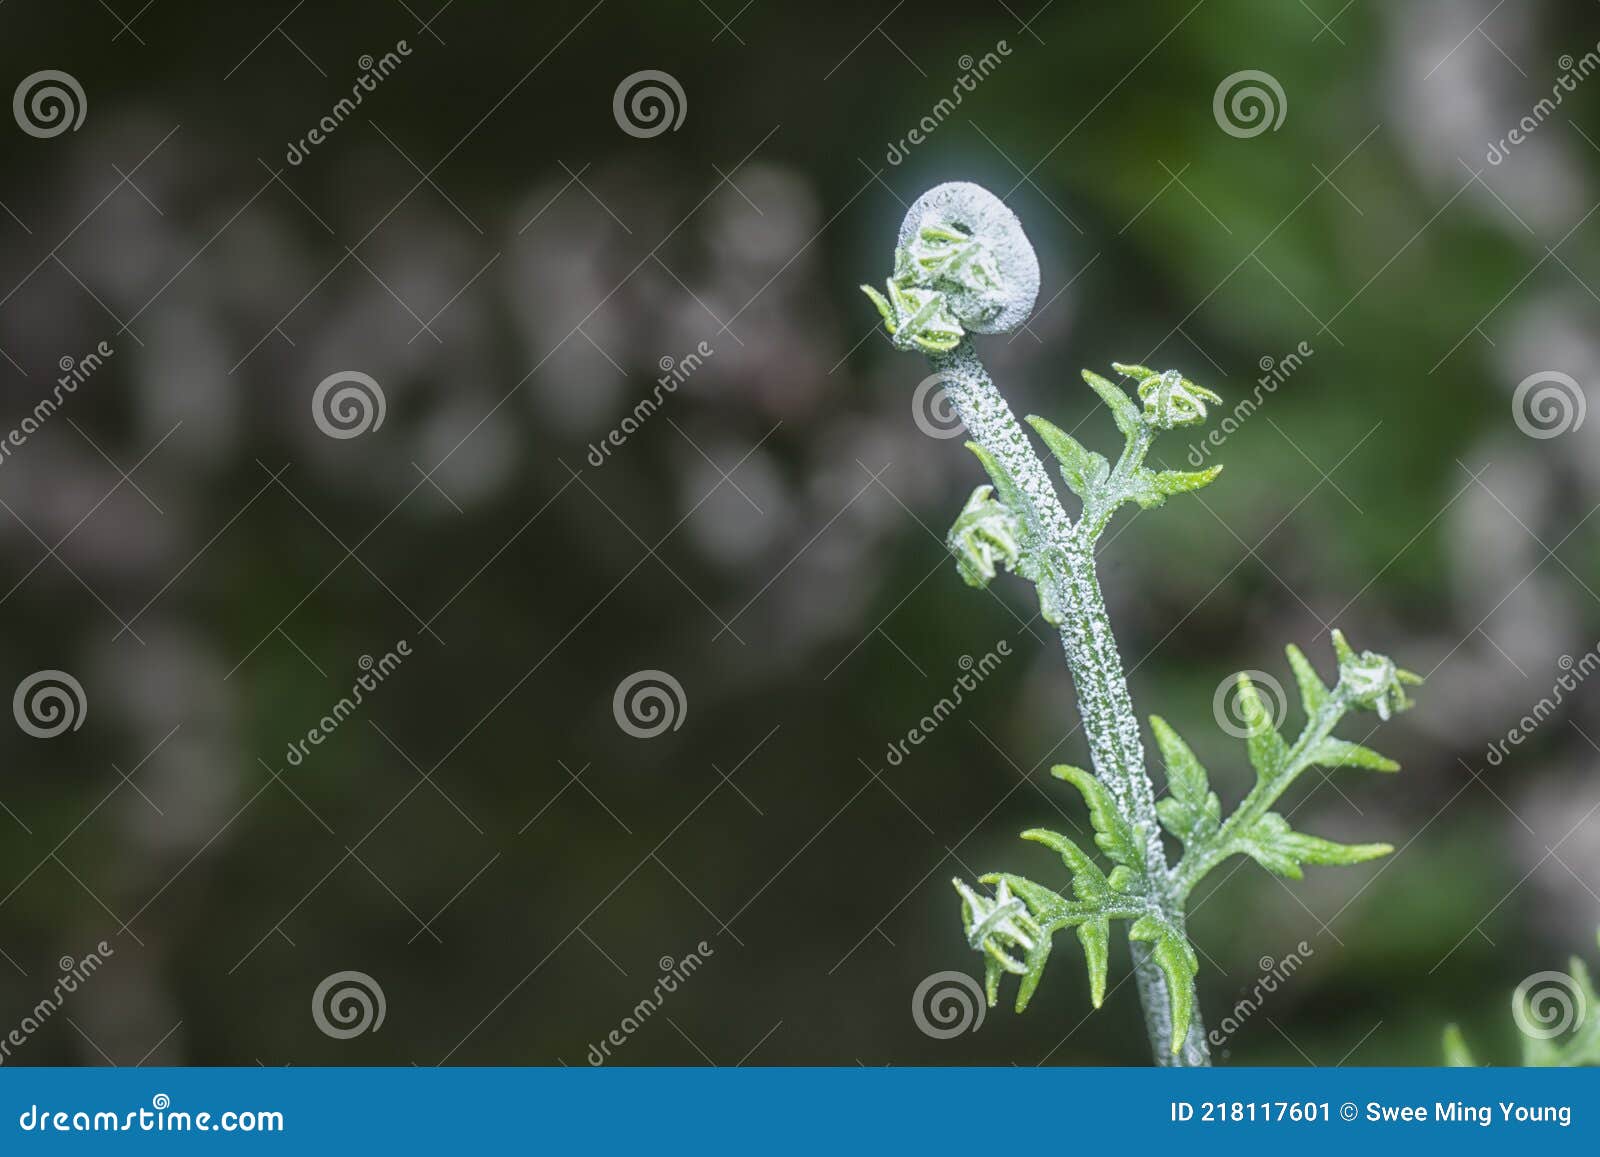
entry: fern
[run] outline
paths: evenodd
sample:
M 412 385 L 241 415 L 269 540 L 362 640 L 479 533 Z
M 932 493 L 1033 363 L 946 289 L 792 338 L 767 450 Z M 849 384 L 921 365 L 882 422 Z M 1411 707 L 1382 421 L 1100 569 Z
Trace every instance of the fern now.
M 1522 1065 L 1528 1067 L 1600 1066 L 1600 998 L 1585 962 L 1579 956 L 1570 957 L 1567 972 L 1540 972 L 1527 977 L 1511 995 L 1513 1019 L 1522 1035 Z M 1457 1024 L 1447 1025 L 1443 1035 L 1444 1064 L 1455 1067 L 1471 1067 L 1477 1064 Z
M 1094 855 L 1059 833 L 1035 828 L 1022 837 L 1059 853 L 1071 881 L 1066 893 L 1004 871 L 981 877 L 990 893 L 955 879 L 968 941 L 984 957 L 987 998 L 994 1005 L 1004 975 L 1018 975 L 1017 1012 L 1026 1008 L 1041 980 L 1057 932 L 1073 928 L 1085 955 L 1091 1002 L 1098 1008 L 1106 993 L 1111 925 L 1125 923 L 1147 1027 L 1157 1064 L 1210 1063 L 1193 983 L 1200 966 L 1185 929 L 1187 898 L 1206 874 L 1237 853 L 1280 875 L 1299 879 L 1305 865 L 1355 864 L 1389 853 L 1389 844 L 1342 844 L 1294 830 L 1272 806 L 1313 765 L 1393 772 L 1397 764 L 1332 732 L 1349 713 L 1369 708 L 1385 719 L 1411 705 L 1404 688 L 1421 680 L 1383 655 L 1354 651 L 1337 630 L 1332 637 L 1339 675 L 1327 686 L 1298 648 L 1287 649 L 1305 710 L 1305 726 L 1291 742 L 1280 733 L 1252 683 L 1241 674 L 1237 694 L 1256 783 L 1226 820 L 1208 773 L 1181 737 L 1158 716 L 1150 727 L 1167 768 L 1169 793 L 1158 804 L 1095 567 L 1095 545 L 1116 512 L 1130 502 L 1147 509 L 1216 481 L 1221 466 L 1195 472 L 1152 469 L 1145 462 L 1159 433 L 1202 423 L 1221 397 L 1174 371 L 1115 364 L 1134 392 L 1092 371 L 1082 377 L 1108 408 L 1125 444 L 1114 463 L 1042 417 L 1026 419 L 1052 455 L 1080 510 L 1070 517 L 1044 465 L 976 355 L 970 335 L 1015 330 L 1031 312 L 1040 285 L 1037 259 L 1015 216 L 998 199 L 975 185 L 954 182 L 931 189 L 905 217 L 886 293 L 864 285 L 897 347 L 927 354 L 972 439 L 968 444 L 990 481 L 974 490 L 947 538 L 961 578 L 983 588 L 1004 568 L 1036 585 L 1042 616 L 1060 631 L 1089 747 L 1093 771 L 1061 765 L 1053 773 L 1082 794 L 1106 871 Z M 1180 842 L 1182 856 L 1170 864 L 1162 830 Z

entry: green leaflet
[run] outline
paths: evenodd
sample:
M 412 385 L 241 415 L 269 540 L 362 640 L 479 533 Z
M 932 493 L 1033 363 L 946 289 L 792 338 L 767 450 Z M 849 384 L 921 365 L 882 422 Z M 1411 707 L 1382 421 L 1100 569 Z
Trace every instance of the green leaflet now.
M 1030 829 L 1022 833 L 1023 839 L 1039 843 L 1058 852 L 1071 873 L 1074 894 L 1081 900 L 1091 904 L 1103 905 L 1111 899 L 1111 885 L 1102 871 L 1070 838 L 1047 829 Z
M 1169 995 L 1172 1026 L 1171 1047 L 1175 1054 L 1181 1049 L 1193 1015 L 1194 1001 L 1194 979 L 1198 971 L 1198 959 L 1186 936 L 1166 922 L 1151 914 L 1146 914 L 1134 922 L 1128 933 L 1130 941 L 1142 941 L 1150 943 L 1152 956 L 1166 978 Z
M 1012 517 L 1012 524 L 1017 532 L 1017 558 L 1011 565 L 1014 572 L 1034 583 L 1039 600 L 1041 617 L 1054 626 L 1064 621 L 1065 609 L 1058 601 L 1056 581 L 1026 536 L 1025 516 L 1031 508 L 1026 497 L 1010 474 L 986 448 L 974 442 L 967 442 L 967 447 L 979 460 L 992 482 L 1000 503 Z M 976 492 L 969 500 L 969 508 L 976 497 Z M 958 567 L 961 561 L 958 553 Z
M 978 443 L 969 441 L 964 445 L 976 456 L 991 480 L 1002 504 L 1011 510 L 1020 513 L 1026 509 L 1027 505 L 1025 497 L 1015 481 L 1004 467 L 999 463 L 989 451 Z
M 1095 842 L 1114 864 L 1141 867 L 1144 859 L 1142 846 L 1117 808 L 1106 786 L 1089 771 L 1065 765 L 1056 765 L 1051 770 L 1052 775 L 1077 787 L 1084 798 L 1089 810 L 1092 825 L 1096 831 Z
M 1241 673 L 1237 677 L 1239 714 L 1248 733 L 1247 744 L 1248 757 L 1260 783 L 1269 784 L 1286 771 L 1289 751 L 1288 746 L 1277 729 L 1275 722 L 1247 674 Z
M 1160 716 L 1150 716 L 1150 723 L 1168 773 L 1168 795 L 1157 801 L 1157 813 L 1164 827 L 1186 845 L 1194 844 L 1215 834 L 1221 821 L 1221 804 L 1215 793 L 1211 791 L 1207 772 L 1189 747 Z
M 1302 879 L 1301 864 L 1345 865 L 1359 863 L 1389 854 L 1394 848 L 1385 843 L 1346 845 L 1294 831 L 1282 816 L 1268 811 L 1236 839 L 1236 847 L 1273 873 L 1292 879 Z
M 947 536 L 947 545 L 956 558 L 960 575 L 970 586 L 983 588 L 995 577 L 999 564 L 1015 570 L 1020 558 L 1020 527 L 1015 516 L 1007 506 L 993 499 L 991 486 L 976 487 Z
M 904 265 L 899 279 L 925 285 L 946 282 L 973 291 L 996 288 L 1001 284 L 999 270 L 988 246 L 971 236 L 948 228 L 933 226 L 920 229 L 902 252 Z
M 1138 433 L 1142 425 L 1139 409 L 1123 389 L 1105 378 L 1085 368 L 1081 372 L 1083 378 L 1100 396 L 1111 410 L 1116 427 L 1126 436 L 1131 438 Z
M 1219 465 L 1198 472 L 1169 471 L 1153 471 L 1141 468 L 1137 473 L 1130 489 L 1131 497 L 1144 509 L 1159 507 L 1172 495 L 1197 490 L 1211 483 L 1222 471 L 1223 467 Z
M 1321 741 L 1311 752 L 1311 762 L 1331 768 L 1350 767 L 1386 772 L 1396 772 L 1401 767 L 1398 763 L 1370 749 L 1352 742 L 1330 737 Z
M 1045 419 L 1037 416 L 1028 416 L 1025 420 L 1037 431 L 1059 462 L 1062 475 L 1070 489 L 1082 500 L 1087 502 L 1094 491 L 1104 485 L 1110 473 L 1110 465 L 1105 457 L 1084 447 L 1070 435 Z
M 866 284 L 860 287 L 883 316 L 888 331 L 901 348 L 916 348 L 926 352 L 946 352 L 955 348 L 965 334 L 965 330 L 949 308 L 947 298 L 936 290 L 902 285 L 892 278 L 886 283 L 888 298 Z
M 1085 962 L 1090 981 L 1091 999 L 1094 1008 L 1100 1008 L 1104 999 L 1107 983 L 1109 944 L 1109 920 L 1104 917 L 1086 921 L 1078 926 L 1077 934 L 1085 954 Z
M 1113 362 L 1112 366 L 1115 371 L 1134 380 L 1138 384 L 1142 384 L 1152 379 L 1161 377 L 1161 373 L 1144 366 L 1136 364 Z
M 981 877 L 980 882 L 993 886 L 1005 886 L 1026 904 L 1034 920 L 1044 928 L 1065 926 L 1074 920 L 1082 906 L 1068 900 L 1052 889 L 1036 883 L 1027 878 L 1007 873 L 994 873 Z
M 1443 1044 L 1444 1064 L 1448 1067 L 1476 1067 L 1477 1063 L 1468 1048 L 1458 1025 L 1448 1024 L 1443 1032 Z
M 1316 716 L 1330 695 L 1329 689 L 1325 686 L 1304 654 L 1296 645 L 1289 644 L 1285 649 L 1299 688 L 1304 711 L 1308 718 Z

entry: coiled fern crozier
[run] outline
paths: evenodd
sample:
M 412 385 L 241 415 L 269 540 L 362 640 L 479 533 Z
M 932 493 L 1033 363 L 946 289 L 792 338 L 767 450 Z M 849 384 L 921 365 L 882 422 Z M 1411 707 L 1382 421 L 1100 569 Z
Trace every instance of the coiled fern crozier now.
M 1095 544 L 1116 511 L 1130 501 L 1147 508 L 1212 483 L 1222 467 L 1193 472 L 1153 470 L 1144 461 L 1158 433 L 1203 422 L 1219 396 L 1174 372 L 1115 364 L 1134 385 L 1137 401 L 1122 387 L 1088 370 L 1082 375 L 1108 407 L 1125 444 L 1114 465 L 1041 417 L 1026 419 L 1058 461 L 1063 480 L 1082 505 L 1070 518 L 1041 460 L 975 353 L 971 335 L 1011 331 L 1028 319 L 1040 281 L 1036 256 L 1013 213 L 992 194 L 969 183 L 948 183 L 928 191 L 912 205 L 902 224 L 886 293 L 862 286 L 882 314 L 895 346 L 927 354 L 991 484 L 976 487 L 949 533 L 948 544 L 967 583 L 982 588 L 1004 567 L 1036 585 L 1042 616 L 1060 630 L 1094 771 L 1062 766 L 1052 770 L 1082 793 L 1109 873 L 1067 836 L 1037 828 L 1022 835 L 1059 853 L 1071 875 L 1070 895 L 1005 871 L 982 877 L 987 892 L 956 879 L 968 941 L 984 958 L 988 999 L 994 1005 L 1003 973 L 1021 976 L 1015 1008 L 1022 1012 L 1040 982 L 1056 932 L 1073 927 L 1084 950 L 1093 1004 L 1104 998 L 1111 922 L 1126 921 L 1140 999 L 1157 1064 L 1208 1065 L 1209 1051 L 1193 988 L 1199 963 L 1185 931 L 1186 900 L 1204 876 L 1237 852 L 1280 875 L 1299 879 L 1302 864 L 1354 864 L 1392 852 L 1388 844 L 1343 845 L 1296 831 L 1271 807 L 1306 769 L 1314 765 L 1395 771 L 1398 764 L 1331 733 L 1349 712 L 1371 708 L 1384 719 L 1410 706 L 1404 687 L 1422 681 L 1383 655 L 1354 651 L 1337 630 L 1331 634 L 1339 677 L 1328 687 L 1297 647 L 1286 648 L 1307 718 L 1299 737 L 1285 740 L 1249 679 L 1239 675 L 1238 700 L 1256 783 L 1227 819 L 1198 759 L 1172 728 L 1153 715 L 1150 726 L 1166 768 L 1168 794 L 1158 802 L 1146 766 L 1143 743 L 1095 569 Z M 1182 858 L 1169 864 L 1162 828 L 1183 844 Z

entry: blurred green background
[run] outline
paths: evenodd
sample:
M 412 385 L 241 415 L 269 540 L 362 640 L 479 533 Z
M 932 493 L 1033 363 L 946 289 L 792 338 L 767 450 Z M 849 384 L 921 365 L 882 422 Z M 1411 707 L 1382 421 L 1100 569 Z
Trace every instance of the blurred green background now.
M 59 960 L 106 940 L 116 954 L 8 1063 L 579 1063 L 703 939 L 713 954 L 613 1056 L 618 1064 L 1124 1064 L 1147 1060 L 1131 984 L 1091 1015 L 1077 946 L 1066 937 L 1030 1011 L 991 1010 L 977 1031 L 937 1040 L 917 1029 L 912 992 L 935 971 L 976 971 L 948 880 L 1002 867 L 1052 881 L 1054 857 L 1015 833 L 1083 819 L 1049 765 L 1087 760 L 1059 647 L 1021 583 L 963 587 L 940 539 L 981 472 L 959 443 L 920 433 L 911 400 L 927 366 L 890 349 L 857 285 L 885 277 L 904 205 L 935 182 L 972 179 L 1006 197 L 1040 251 L 1045 287 L 1028 331 L 984 340 L 981 351 L 1008 397 L 1106 450 L 1116 437 L 1077 372 L 1118 360 L 1176 367 L 1235 403 L 1302 344 L 1312 352 L 1217 449 L 1218 484 L 1114 527 L 1100 565 L 1139 711 L 1162 713 L 1195 745 L 1229 806 L 1251 773 L 1211 715 L 1216 688 L 1241 668 L 1290 680 L 1280 648 L 1296 642 L 1329 674 L 1328 626 L 1429 676 L 1416 709 L 1371 738 L 1405 770 L 1306 783 L 1296 827 L 1401 848 L 1390 861 L 1282 882 L 1248 864 L 1207 881 L 1190 922 L 1210 1024 L 1303 940 L 1307 961 L 1219 1050 L 1229 1064 L 1435 1064 L 1442 1024 L 1459 1019 L 1483 1058 L 1516 1058 L 1508 992 L 1593 944 L 1600 913 L 1600 697 L 1585 685 L 1497 767 L 1485 755 L 1600 638 L 1596 574 L 1599 422 L 1570 413 L 1599 376 L 1600 80 L 1582 79 L 1498 165 L 1487 154 L 1600 40 L 1594 5 L 1423 2 L 933 3 L 551 2 L 528 6 L 361 1 L 333 6 L 71 5 L 14 0 L 0 9 L 5 86 L 60 68 L 87 93 L 83 127 L 45 140 L 0 125 L 0 428 L 17 426 L 71 359 L 108 340 L 114 356 L 0 466 L 1 687 L 62 668 L 85 688 L 83 726 L 49 741 L 0 728 L 0 1033 L 49 994 Z M 349 968 L 378 980 L 388 1008 L 381 1030 L 341 1041 L 319 1032 L 307 1005 L 322 978 Z M 354 369 L 382 384 L 384 424 L 351 440 L 326 438 L 311 419 L 317 383 Z M 678 729 L 641 741 L 612 717 L 617 686 L 640 669 L 669 671 L 685 693 Z M 623 131 L 612 109 L 618 83 L 645 68 L 670 73 L 685 94 L 682 125 L 646 139 Z M 1223 131 L 1213 95 L 1240 70 L 1268 72 L 1284 93 L 1282 125 L 1248 137 Z M 1013 655 L 901 765 L 884 752 L 1001 639 Z M 413 655 L 298 766 L 285 753 L 399 639 Z M 285 154 L 400 39 L 411 53 L 300 165 Z M 1569 375 L 1565 432 L 1529 437 L 1514 392 L 1531 374 Z M 589 452 L 702 341 L 714 352 L 598 467 Z M 1000 60 L 947 117 L 932 110 L 988 52 Z M 890 148 L 932 115 L 938 127 L 891 164 Z M 1190 446 L 1176 433 L 1157 452 L 1181 468 Z

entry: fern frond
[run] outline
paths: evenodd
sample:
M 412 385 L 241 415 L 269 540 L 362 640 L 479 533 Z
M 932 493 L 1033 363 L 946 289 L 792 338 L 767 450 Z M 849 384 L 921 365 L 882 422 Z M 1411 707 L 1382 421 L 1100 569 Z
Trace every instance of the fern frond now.
M 1331 639 L 1341 670 L 1335 686 L 1327 687 L 1298 647 L 1285 648 L 1307 714 L 1302 732 L 1292 743 L 1286 740 L 1251 678 L 1241 673 L 1237 678 L 1236 709 L 1245 734 L 1247 757 L 1255 773 L 1255 783 L 1236 811 L 1221 823 L 1198 823 L 1208 815 L 1205 774 L 1190 750 L 1163 721 L 1151 723 L 1168 765 L 1172 794 L 1157 805 L 1166 826 L 1185 843 L 1185 854 L 1173 872 L 1184 897 L 1207 873 L 1233 854 L 1244 854 L 1273 873 L 1295 879 L 1303 877 L 1303 865 L 1345 865 L 1361 863 L 1391 853 L 1387 843 L 1342 844 L 1293 830 L 1283 817 L 1270 809 L 1309 766 L 1395 772 L 1400 765 L 1375 751 L 1330 734 L 1349 712 L 1370 708 L 1385 718 L 1412 705 L 1402 687 L 1420 680 L 1395 666 L 1392 660 L 1372 652 L 1356 653 L 1337 630 Z
M 1075 519 L 1068 514 L 1047 469 L 978 358 L 970 335 L 1012 331 L 1025 322 L 1040 291 L 1038 261 L 1015 215 L 996 197 L 975 185 L 954 181 L 925 192 L 906 212 L 885 293 L 863 286 L 897 347 L 927 352 L 991 482 L 972 491 L 947 538 L 962 579 L 984 587 L 1004 568 L 1036 585 L 1042 617 L 1057 626 L 1079 699 L 1093 770 L 1062 766 L 1053 771 L 1084 796 L 1098 849 L 1113 865 L 1108 874 L 1083 847 L 1062 834 L 1034 828 L 1023 837 L 1056 850 L 1071 874 L 1066 894 L 1006 872 L 980 877 L 992 894 L 955 880 L 969 945 L 984 955 L 987 996 L 993 1004 L 1003 975 L 1019 975 L 1017 1009 L 1025 1008 L 1040 982 L 1057 931 L 1074 927 L 1084 952 L 1093 1003 L 1105 995 L 1110 923 L 1125 919 L 1155 1058 L 1159 1064 L 1207 1065 L 1210 1049 L 1194 1003 L 1198 959 L 1185 933 L 1185 902 L 1194 884 L 1225 858 L 1240 853 L 1283 875 L 1298 876 L 1304 864 L 1355 863 L 1389 851 L 1383 844 L 1344 845 L 1293 830 L 1271 805 L 1312 765 L 1391 771 L 1397 766 L 1372 750 L 1331 735 L 1335 725 L 1352 710 L 1372 709 L 1385 719 L 1411 705 L 1404 688 L 1421 681 L 1383 656 L 1354 652 L 1336 631 L 1339 681 L 1326 687 L 1297 648 L 1288 649 L 1308 721 L 1296 741 L 1285 740 L 1250 680 L 1241 677 L 1238 692 L 1256 784 L 1226 821 L 1207 772 L 1184 741 L 1158 716 L 1150 723 L 1168 770 L 1169 795 L 1158 803 L 1145 767 L 1143 744 L 1095 567 L 1096 544 L 1118 509 L 1133 502 L 1146 510 L 1215 482 L 1221 466 L 1187 472 L 1146 465 L 1158 434 L 1203 422 L 1222 396 L 1174 371 L 1114 363 L 1134 391 L 1086 369 L 1082 378 L 1104 403 L 1125 443 L 1114 463 L 1042 417 L 1027 419 L 1082 506 Z M 1184 844 L 1181 862 L 1170 868 L 1162 827 Z

